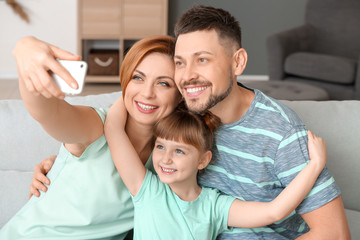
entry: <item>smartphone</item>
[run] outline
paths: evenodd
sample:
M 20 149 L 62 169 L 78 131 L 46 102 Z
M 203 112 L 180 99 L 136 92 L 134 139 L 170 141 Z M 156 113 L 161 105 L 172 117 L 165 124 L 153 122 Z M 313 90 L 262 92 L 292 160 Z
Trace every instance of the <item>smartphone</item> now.
M 87 63 L 83 61 L 77 61 L 61 60 L 57 60 L 72 76 L 76 81 L 78 85 L 78 89 L 74 89 L 69 86 L 64 80 L 57 75 L 56 74 L 52 74 L 52 76 L 55 82 L 61 91 L 65 93 L 65 94 L 72 95 L 80 94 L 82 92 L 84 84 L 86 74 L 87 70 Z

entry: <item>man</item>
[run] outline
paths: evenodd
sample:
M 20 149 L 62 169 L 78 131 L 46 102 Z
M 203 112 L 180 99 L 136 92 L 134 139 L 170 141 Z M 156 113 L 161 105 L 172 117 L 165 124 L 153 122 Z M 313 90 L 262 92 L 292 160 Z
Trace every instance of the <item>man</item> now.
M 276 197 L 304 166 L 308 160 L 306 128 L 293 111 L 277 101 L 256 90 L 252 90 L 237 84 L 236 76 L 242 74 L 247 64 L 247 54 L 241 45 L 241 32 L 238 22 L 226 11 L 211 7 L 195 6 L 183 14 L 175 28 L 177 40 L 174 59 L 176 66 L 175 79 L 190 111 L 201 112 L 208 109 L 221 118 L 223 125 L 217 134 L 213 161 L 199 179 L 202 185 L 218 188 L 225 194 L 230 194 L 244 200 L 269 201 Z M 218 239 L 350 239 L 350 234 L 339 189 L 326 168 L 320 176 L 312 191 L 294 213 L 284 220 L 263 228 L 251 229 L 234 229 L 220 236 Z M 63 59 L 78 59 L 53 46 L 35 43 L 34 47 L 41 47 L 34 65 L 41 68 L 50 69 L 71 84 L 72 80 L 54 60 L 54 56 Z M 50 94 L 62 98 L 62 93 L 54 86 Z M 35 181 L 32 192 L 37 194 L 36 188 L 42 188 Z M 46 168 L 47 161 L 43 161 L 37 168 Z M 43 182 L 47 181 L 44 176 L 38 178 Z M 43 95 L 49 94 L 40 90 Z M 34 62 L 34 55 L 30 58 Z
M 200 184 L 219 189 L 226 194 L 232 195 L 244 200 L 270 201 L 276 197 L 304 166 L 308 160 L 306 128 L 294 112 L 279 102 L 266 96 L 257 90 L 250 90 L 243 86 L 238 86 L 236 76 L 241 75 L 245 68 L 247 61 L 247 54 L 241 45 L 241 33 L 239 24 L 226 10 L 203 6 L 195 6 L 182 15 L 175 27 L 175 33 L 177 40 L 174 57 L 176 66 L 175 81 L 185 100 L 190 111 L 201 112 L 208 109 L 221 118 L 223 124 L 217 135 L 214 161 L 199 178 Z M 299 207 L 296 212 L 284 220 L 263 228 L 251 229 L 234 229 L 220 236 L 220 239 L 350 239 L 350 234 L 339 189 L 329 172 L 325 169 L 320 176 L 312 191 Z

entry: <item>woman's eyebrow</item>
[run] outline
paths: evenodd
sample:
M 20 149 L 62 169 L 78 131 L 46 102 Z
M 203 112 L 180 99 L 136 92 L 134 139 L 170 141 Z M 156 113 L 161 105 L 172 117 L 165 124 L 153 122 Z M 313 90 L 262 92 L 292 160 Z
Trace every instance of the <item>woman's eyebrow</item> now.
M 169 79 L 175 82 L 174 80 L 175 79 L 169 76 L 165 76 L 167 75 L 163 76 L 158 76 L 157 79 Z M 135 70 L 133 71 L 143 76 L 144 77 L 146 77 L 146 74 L 139 70 Z
M 146 76 L 145 73 L 142 72 L 136 69 L 133 71 L 136 72 L 141 75 L 145 77 Z
M 175 80 L 171 77 L 169 76 L 160 76 L 156 78 L 159 79 L 169 79 L 173 81 Z

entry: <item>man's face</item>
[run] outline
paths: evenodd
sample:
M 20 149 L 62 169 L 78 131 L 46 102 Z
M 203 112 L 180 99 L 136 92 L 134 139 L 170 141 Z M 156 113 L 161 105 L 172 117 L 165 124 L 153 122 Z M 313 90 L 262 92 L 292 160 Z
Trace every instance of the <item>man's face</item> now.
M 180 35 L 177 40 L 175 50 L 175 80 L 176 84 L 183 96 L 190 111 L 197 112 L 202 112 L 213 107 L 227 97 L 231 90 L 235 76 L 232 70 L 233 57 L 229 55 L 230 50 L 225 51 L 224 46 L 219 43 L 217 34 L 214 29 L 209 31 L 197 31 Z

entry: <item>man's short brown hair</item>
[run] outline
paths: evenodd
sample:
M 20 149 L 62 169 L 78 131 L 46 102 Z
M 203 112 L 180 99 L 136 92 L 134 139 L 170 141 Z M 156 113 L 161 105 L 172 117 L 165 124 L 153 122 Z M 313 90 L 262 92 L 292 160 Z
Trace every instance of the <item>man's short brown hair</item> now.
M 227 11 L 223 9 L 219 8 L 215 8 L 210 6 L 197 5 L 187 10 L 180 18 L 176 24 L 174 31 L 176 39 L 179 35 L 197 31 L 209 30 L 209 31 L 214 29 L 217 33 L 219 38 L 219 42 L 222 43 L 226 42 L 229 40 L 237 45 L 235 47 L 238 49 L 242 47 L 241 40 L 241 30 L 239 22 Z

